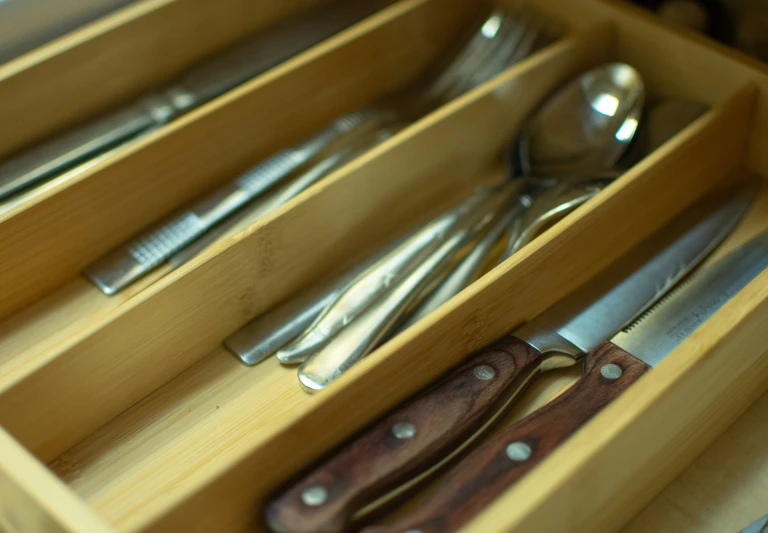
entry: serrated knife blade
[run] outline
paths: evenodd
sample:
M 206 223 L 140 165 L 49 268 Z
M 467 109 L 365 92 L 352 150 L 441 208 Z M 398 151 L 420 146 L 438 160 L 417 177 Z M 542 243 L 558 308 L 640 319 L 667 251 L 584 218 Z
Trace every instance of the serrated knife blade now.
M 569 353 L 577 357 L 590 351 L 626 326 L 643 313 L 696 266 L 720 243 L 742 217 L 754 199 L 758 186 L 755 180 L 726 190 L 711 193 L 675 218 L 661 230 L 647 239 L 598 276 L 515 332 L 517 337 L 529 343 L 543 353 L 571 347 Z
M 361 533 L 396 533 L 404 531 L 419 531 L 425 533 L 454 533 L 548 456 L 561 444 L 671 352 L 768 267 L 768 232 L 763 232 L 716 262 L 701 269 L 638 319 L 608 341 L 601 344 L 586 356 L 583 377 L 567 391 L 545 406 L 501 431 L 468 455 L 445 477 L 437 491 L 413 513 L 392 524 L 364 528 Z M 759 522 L 744 531 L 761 532 L 766 525 Z
M 715 263 L 698 271 L 630 325 L 611 339 L 613 343 L 651 367 L 656 366 L 695 330 L 764 270 L 768 268 L 768 232 L 759 235 Z

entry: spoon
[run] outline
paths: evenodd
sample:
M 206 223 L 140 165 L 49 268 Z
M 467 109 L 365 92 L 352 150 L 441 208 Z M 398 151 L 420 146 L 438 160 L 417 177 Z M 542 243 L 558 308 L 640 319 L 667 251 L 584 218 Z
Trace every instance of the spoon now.
M 289 364 L 299 363 L 317 352 L 331 339 L 362 313 L 379 300 L 423 262 L 460 228 L 464 228 L 474 220 L 478 211 L 486 205 L 493 191 L 484 188 L 466 200 L 456 208 L 435 219 L 393 251 L 360 275 L 345 290 L 318 318 L 303 334 L 277 351 L 277 357 L 281 362 Z
M 480 277 L 489 263 L 488 258 L 506 231 L 508 235 L 508 244 L 498 260 L 500 264 L 549 227 L 569 214 L 593 197 L 623 172 L 660 147 L 707 111 L 709 107 L 702 103 L 681 98 L 666 98 L 649 106 L 628 149 L 616 166 L 616 170 L 597 173 L 593 178 L 567 178 L 550 190 L 533 199 L 526 195 L 521 195 L 521 203 L 507 213 L 500 223 L 507 222 L 507 226 L 495 228 L 488 233 L 446 279 L 414 312 L 399 330 L 398 334 L 425 317 Z
M 589 174 L 612 168 L 624 153 L 636 131 L 644 97 L 644 88 L 638 72 L 627 64 L 613 63 L 590 70 L 574 79 L 548 99 L 528 122 L 514 146 L 526 168 L 536 173 L 522 176 L 524 194 L 533 198 L 558 185 L 564 176 Z M 299 369 L 299 381 L 309 392 L 323 388 L 352 364 L 371 351 L 375 345 L 361 327 L 354 327 L 354 332 L 334 337 L 356 317 L 344 315 L 345 323 L 337 318 L 332 329 L 321 322 L 313 324 L 301 337 L 278 352 L 281 361 L 289 357 L 295 362 L 304 361 Z M 392 307 L 390 300 L 392 296 L 381 302 L 377 301 L 387 290 L 367 299 L 364 306 L 359 306 L 359 312 L 365 311 L 367 316 L 377 316 L 381 307 Z M 387 327 L 371 319 L 369 326 L 383 331 L 377 340 L 386 336 L 396 325 L 394 320 L 387 321 Z M 334 304 L 326 312 L 331 317 Z M 516 224 L 516 217 L 512 217 L 511 224 Z M 402 299 L 414 296 L 403 294 Z M 404 312 L 404 307 L 398 307 L 399 312 Z

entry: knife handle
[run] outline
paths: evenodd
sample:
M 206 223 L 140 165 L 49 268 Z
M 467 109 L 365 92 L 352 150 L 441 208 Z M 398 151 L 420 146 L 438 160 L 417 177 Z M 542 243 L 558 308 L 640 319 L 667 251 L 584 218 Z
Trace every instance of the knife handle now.
M 393 494 L 394 489 L 399 493 L 426 478 L 455 455 L 497 416 L 506 404 L 513 400 L 539 370 L 543 358 L 539 352 L 521 340 L 508 336 L 472 356 L 468 361 L 439 380 L 417 396 L 386 416 L 310 471 L 302 478 L 294 481 L 267 506 L 267 518 L 270 528 L 277 533 L 326 533 L 343 531 L 360 509 L 370 510 Z
M 414 530 L 423 533 L 446 533 L 458 530 L 544 459 L 589 420 L 642 376 L 650 367 L 607 340 L 586 357 L 584 376 L 568 390 L 548 404 L 504 430 L 468 455 L 454 467 L 433 496 L 415 512 L 392 524 L 365 527 L 360 533 L 403 533 Z

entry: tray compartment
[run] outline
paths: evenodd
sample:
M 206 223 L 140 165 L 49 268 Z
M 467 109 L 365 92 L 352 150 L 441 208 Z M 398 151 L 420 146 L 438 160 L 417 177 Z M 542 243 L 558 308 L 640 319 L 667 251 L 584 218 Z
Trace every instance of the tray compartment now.
M 464 16 L 472 6 L 456 0 L 401 0 L 342 32 L 150 134 L 85 172 L 51 187 L 39 197 L 0 214 L 0 241 L 2 245 L 0 318 L 6 317 L 79 277 L 83 267 L 200 195 L 231 179 L 278 150 L 295 143 L 319 130 L 339 115 L 356 110 L 413 81 L 426 67 L 430 66 L 464 25 Z M 381 50 L 389 51 L 376 61 L 371 60 Z
M 573 290 L 692 201 L 726 178 L 742 161 L 754 91 L 748 87 L 725 98 L 714 109 L 628 173 L 572 217 L 568 218 L 417 327 L 379 349 L 328 390 L 311 398 L 298 388 L 294 370 L 282 368 L 273 360 L 245 369 L 219 346 L 191 368 L 64 453 L 51 466 L 100 514 L 122 531 L 203 530 L 214 527 L 227 532 L 253 530 L 257 504 L 283 478 L 371 418 L 449 368 L 463 356 L 528 319 Z M 445 149 L 424 167 L 407 175 L 412 182 L 447 167 L 459 146 L 475 143 L 465 168 L 481 168 L 490 162 L 546 91 L 599 59 L 600 51 L 610 50 L 611 28 L 601 25 L 590 31 L 575 35 L 473 92 L 406 132 L 401 141 L 383 145 L 343 178 L 337 178 L 315 193 L 328 206 L 330 192 L 351 178 L 378 180 L 379 168 L 406 172 L 415 155 L 437 144 Z M 253 232 L 189 273 L 199 288 L 198 270 L 214 276 L 214 264 L 245 246 Z M 104 336 L 101 345 L 127 328 L 128 320 L 111 332 L 99 332 L 91 338 Z M 485 131 L 483 139 L 469 140 L 469 132 Z M 167 308 L 177 307 L 179 302 L 168 299 Z M 506 132 L 498 129 L 503 120 L 508 123 Z M 179 332 L 168 334 L 178 344 Z M 345 243 L 355 234 L 343 232 Z M 149 357 L 163 352 L 147 349 Z M 567 261 L 568 272 L 558 267 Z M 735 125 L 727 133 L 723 124 Z M 503 295 L 516 294 L 514 302 Z M 520 103 L 527 94 L 527 108 Z M 149 336 L 140 340 L 146 348 Z

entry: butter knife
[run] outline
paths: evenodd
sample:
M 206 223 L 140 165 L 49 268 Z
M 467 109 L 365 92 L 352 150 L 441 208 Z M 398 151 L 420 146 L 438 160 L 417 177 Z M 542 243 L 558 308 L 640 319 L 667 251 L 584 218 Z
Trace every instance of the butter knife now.
M 312 12 L 296 19 L 290 20 L 248 38 L 192 67 L 167 88 L 155 94 L 151 94 L 115 111 L 66 131 L 0 162 L 0 200 L 69 169 L 106 151 L 133 141 L 167 123 L 171 120 L 277 65 L 356 22 L 373 12 L 374 4 L 367 2 L 344 2 Z

